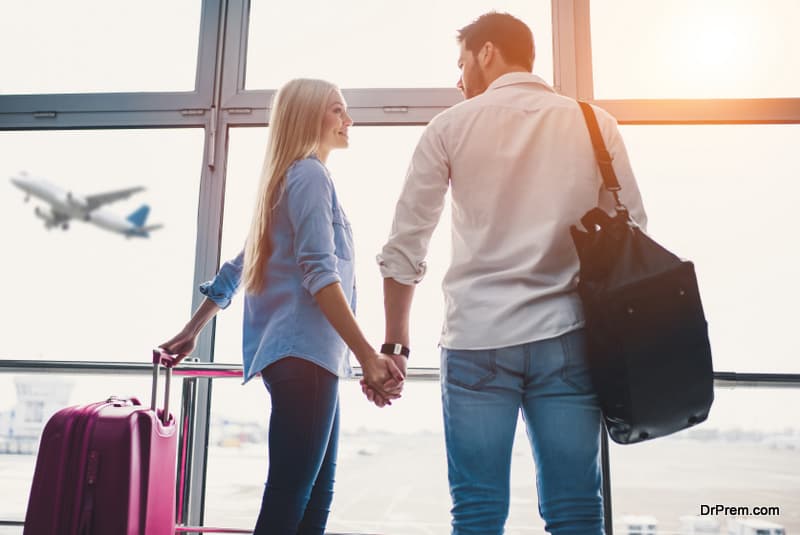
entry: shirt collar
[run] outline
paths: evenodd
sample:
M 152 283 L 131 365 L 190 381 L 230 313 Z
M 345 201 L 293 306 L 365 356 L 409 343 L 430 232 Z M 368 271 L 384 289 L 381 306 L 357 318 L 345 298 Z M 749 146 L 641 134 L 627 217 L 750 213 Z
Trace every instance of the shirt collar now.
M 500 76 L 496 79 L 488 86 L 487 91 L 511 85 L 522 84 L 527 84 L 534 83 L 542 86 L 551 92 L 555 92 L 551 86 L 539 76 L 528 72 L 511 72 Z

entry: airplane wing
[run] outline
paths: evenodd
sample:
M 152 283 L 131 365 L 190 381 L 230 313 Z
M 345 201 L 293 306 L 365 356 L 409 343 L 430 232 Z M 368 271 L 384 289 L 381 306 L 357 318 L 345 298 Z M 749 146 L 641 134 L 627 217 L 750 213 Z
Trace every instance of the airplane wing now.
M 99 194 L 85 196 L 88 211 L 92 211 L 104 205 L 120 200 L 125 199 L 136 193 L 143 191 L 144 187 L 140 186 L 136 187 L 108 192 Z

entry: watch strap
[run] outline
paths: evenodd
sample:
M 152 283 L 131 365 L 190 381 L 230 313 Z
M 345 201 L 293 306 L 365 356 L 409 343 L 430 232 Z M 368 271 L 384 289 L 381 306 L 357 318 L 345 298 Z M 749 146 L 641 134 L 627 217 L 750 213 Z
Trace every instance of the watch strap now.
M 410 354 L 410 349 L 402 344 L 394 343 L 385 343 L 381 346 L 380 351 L 382 354 L 395 355 L 402 355 L 408 358 Z

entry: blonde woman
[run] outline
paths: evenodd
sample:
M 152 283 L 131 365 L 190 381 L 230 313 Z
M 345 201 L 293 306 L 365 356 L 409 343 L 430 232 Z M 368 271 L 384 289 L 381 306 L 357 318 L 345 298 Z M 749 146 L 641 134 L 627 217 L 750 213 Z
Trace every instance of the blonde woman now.
M 321 80 L 299 79 L 289 82 L 277 92 L 271 115 L 269 140 L 255 211 L 243 253 L 223 265 L 215 278 L 199 287 L 206 298 L 180 333 L 160 346 L 181 357 L 192 352 L 200 330 L 219 310 L 227 307 L 240 284 L 244 286 L 243 365 L 245 382 L 259 374 L 270 394 L 269 471 L 255 534 L 323 534 L 332 500 L 339 422 L 338 380 L 351 374 L 347 348 L 351 349 L 363 368 L 364 380 L 387 400 L 398 398 L 404 375 L 389 356 L 379 354 L 367 341 L 355 321 L 355 286 L 352 232 L 325 164 L 331 150 L 348 147 L 348 128 L 352 123 L 343 97 L 335 85 Z

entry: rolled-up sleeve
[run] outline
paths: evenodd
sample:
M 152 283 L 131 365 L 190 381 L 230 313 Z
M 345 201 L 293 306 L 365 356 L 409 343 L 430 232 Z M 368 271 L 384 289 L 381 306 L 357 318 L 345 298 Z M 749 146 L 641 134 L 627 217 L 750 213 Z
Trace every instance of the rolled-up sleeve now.
M 294 234 L 293 244 L 296 260 L 303 273 L 302 285 L 312 295 L 331 283 L 342 282 L 338 271 L 338 259 L 335 253 L 335 242 L 333 226 L 333 187 L 320 162 L 312 160 L 301 160 L 287 171 L 286 196 L 289 218 Z
M 443 142 L 432 122 L 425 130 L 414 152 L 396 208 L 390 236 L 377 259 L 383 278 L 391 278 L 402 284 L 410 285 L 418 283 L 423 279 L 427 268 L 425 260 L 431 236 L 439 220 L 444 204 L 445 197 L 449 184 L 449 162 Z
M 216 303 L 220 308 L 225 309 L 230 305 L 232 299 L 239 287 L 241 278 L 243 263 L 243 257 L 244 253 L 240 252 L 235 258 L 223 264 L 216 276 L 212 280 L 202 283 L 199 287 L 199 291 L 204 295 Z

